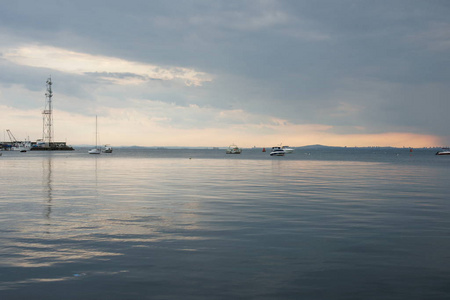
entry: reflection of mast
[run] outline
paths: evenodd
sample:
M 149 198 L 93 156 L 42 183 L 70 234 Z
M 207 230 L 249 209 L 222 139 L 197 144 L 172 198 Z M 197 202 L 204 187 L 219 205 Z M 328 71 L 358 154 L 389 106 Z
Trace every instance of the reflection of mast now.
M 53 97 L 51 85 L 52 87 L 51 77 L 49 77 L 46 83 L 47 85 L 46 99 L 46 103 L 44 111 L 42 112 L 43 116 L 43 140 L 47 147 L 51 147 L 51 143 L 53 142 L 53 127 L 52 106 L 52 95 Z
M 47 200 L 47 205 L 45 211 L 45 215 L 47 219 L 50 219 L 51 210 L 53 194 L 52 196 L 52 158 L 49 154 L 47 160 L 43 160 L 43 176 L 45 189 Z

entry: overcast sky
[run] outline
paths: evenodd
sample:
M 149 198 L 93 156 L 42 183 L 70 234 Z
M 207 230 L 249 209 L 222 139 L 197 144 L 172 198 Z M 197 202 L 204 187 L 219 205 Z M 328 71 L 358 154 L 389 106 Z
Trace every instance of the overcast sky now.
M 55 140 L 74 145 L 95 143 L 95 114 L 98 120 L 100 142 L 114 145 L 167 146 L 227 146 L 233 143 L 243 147 L 270 147 L 281 143 L 292 146 L 319 144 L 339 146 L 400 146 L 413 147 L 449 145 L 450 75 L 450 1 L 383 0 L 371 1 L 304 0 L 218 1 L 133 1 L 58 0 L 52 1 L 0 1 L 0 107 L 3 131 L 9 128 L 17 138 L 35 140 L 42 137 L 42 113 L 45 103 L 45 82 L 50 75 L 53 81 L 54 132 Z

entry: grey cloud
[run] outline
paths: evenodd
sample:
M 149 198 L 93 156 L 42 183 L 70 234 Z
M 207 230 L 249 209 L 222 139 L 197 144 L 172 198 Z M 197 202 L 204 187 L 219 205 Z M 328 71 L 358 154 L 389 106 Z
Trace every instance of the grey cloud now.
M 151 81 L 151 88 L 132 91 L 133 96 L 182 105 L 194 104 L 226 109 L 231 108 L 282 118 L 296 124 L 317 123 L 335 126 L 337 130 L 352 130 L 357 126 L 364 127 L 366 132 L 394 131 L 399 128 L 411 132 L 445 134 L 448 108 L 447 99 L 450 76 L 450 63 L 447 52 L 450 38 L 446 31 L 450 26 L 448 18 L 450 7 L 446 1 L 295 1 L 109 1 L 106 6 L 103 1 L 11 1 L 0 4 L 0 28 L 3 36 L 16 36 L 15 40 L 51 45 L 86 53 L 103 55 L 164 66 L 190 67 L 215 75 L 214 81 L 200 88 L 171 87 Z M 71 93 L 83 99 L 95 99 L 95 87 L 89 85 L 85 77 L 60 74 L 66 81 L 61 92 Z M 25 76 L 20 76 L 26 68 L 9 66 L 11 76 L 0 75 L 2 84 L 21 81 L 32 90 L 38 88 L 32 79 L 44 70 L 33 70 Z M 88 73 L 90 78 L 108 77 L 119 78 L 139 76 L 131 73 Z M 352 115 L 338 114 L 342 101 L 361 108 Z

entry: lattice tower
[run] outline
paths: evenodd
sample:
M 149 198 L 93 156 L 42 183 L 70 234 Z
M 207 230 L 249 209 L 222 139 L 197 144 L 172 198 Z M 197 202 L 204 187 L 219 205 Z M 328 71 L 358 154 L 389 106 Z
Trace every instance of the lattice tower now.
M 47 86 L 47 91 L 45 94 L 46 98 L 46 102 L 44 111 L 42 112 L 43 116 L 43 140 L 46 144 L 46 146 L 50 147 L 50 146 L 53 141 L 53 126 L 52 105 L 52 83 L 51 78 L 50 76 L 46 82 Z

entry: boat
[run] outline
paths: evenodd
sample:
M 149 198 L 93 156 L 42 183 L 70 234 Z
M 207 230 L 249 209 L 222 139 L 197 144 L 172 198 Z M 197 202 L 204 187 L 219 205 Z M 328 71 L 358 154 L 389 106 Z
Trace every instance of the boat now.
M 10 151 L 15 151 L 26 152 L 30 150 L 31 148 L 31 142 L 27 141 L 23 142 L 17 142 L 12 145 L 10 149 Z
M 103 149 L 102 150 L 103 153 L 112 153 L 113 150 L 111 146 L 109 145 L 105 145 Z
M 288 146 L 282 146 L 282 148 L 285 152 L 286 153 L 293 153 L 294 149 Z
M 441 151 L 436 152 L 436 155 L 450 155 L 450 148 L 446 147 L 441 149 L 443 150 Z
M 272 151 L 270 152 L 270 156 L 284 156 L 286 152 L 281 147 L 277 146 L 276 147 L 272 147 Z
M 18 141 L 9 129 L 6 129 L 6 131 L 11 141 L 11 144 L 10 151 L 15 151 L 26 152 L 30 150 L 31 148 L 31 142 L 28 140 L 22 141 Z
M 98 148 L 94 148 L 90 150 L 87 152 L 90 154 L 100 154 L 101 152 L 102 151 Z
M 97 146 L 97 139 L 98 135 L 97 128 L 97 115 L 96 118 L 96 126 L 95 143 L 95 148 L 92 149 L 87 152 L 90 154 L 99 154 L 101 153 L 101 149 Z
M 241 149 L 237 146 L 233 144 L 231 145 L 230 145 L 226 152 L 226 154 L 240 154 L 242 151 L 242 149 Z

